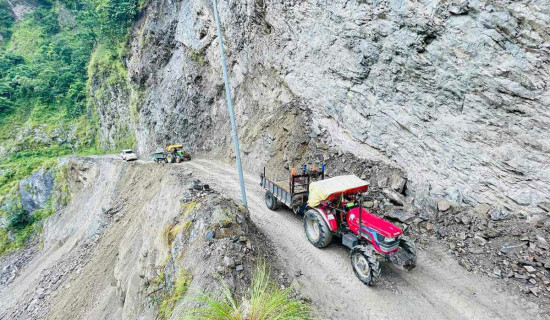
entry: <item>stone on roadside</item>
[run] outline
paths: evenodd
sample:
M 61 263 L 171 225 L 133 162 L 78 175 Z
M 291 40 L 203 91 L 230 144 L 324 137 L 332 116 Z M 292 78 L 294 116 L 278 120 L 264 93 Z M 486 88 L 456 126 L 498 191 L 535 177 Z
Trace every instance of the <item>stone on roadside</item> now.
M 466 225 L 469 225 L 472 219 L 471 218 L 469 215 L 465 215 L 461 217 L 461 222 Z
M 209 231 L 208 231 L 205 237 L 206 242 L 207 241 L 212 241 L 215 236 L 215 231 L 211 230 Z
M 244 268 L 242 264 L 240 264 L 236 266 L 236 271 L 242 271 Z
M 235 266 L 235 262 L 233 258 L 226 256 L 224 256 L 224 265 L 229 268 L 233 268 Z
M 415 216 L 412 214 L 406 211 L 399 209 L 393 209 L 387 212 L 384 212 L 384 216 L 388 218 L 398 220 L 398 221 L 406 223 L 411 221 Z
M 491 219 L 496 221 L 505 220 L 509 218 L 510 214 L 508 210 L 502 207 L 498 207 L 496 208 L 492 208 L 489 212 Z
M 482 237 L 478 235 L 477 235 L 475 236 L 474 237 L 474 242 L 479 245 L 482 246 L 484 246 L 486 244 L 487 240 L 486 240 Z
M 525 268 L 525 270 L 529 273 L 535 273 L 536 271 L 536 269 L 534 267 L 527 265 L 523 267 Z
M 215 233 L 215 237 L 216 239 L 220 239 L 226 237 L 230 237 L 232 235 L 231 230 L 226 228 L 222 228 L 222 229 Z
M 42 288 L 38 288 L 35 293 L 36 293 L 36 294 L 39 299 L 43 299 L 45 296 L 45 290 Z
M 368 208 L 372 208 L 374 206 L 374 202 L 372 201 L 367 201 L 363 202 L 364 207 Z
M 540 235 L 536 235 L 537 243 L 538 247 L 542 248 L 543 249 L 548 250 L 550 248 L 548 243 L 546 239 L 542 236 Z
M 432 223 L 428 222 L 426 225 L 426 230 L 432 232 L 430 231 L 434 231 L 434 227 Z
M 440 212 L 445 212 L 451 208 L 451 204 L 448 200 L 444 199 L 439 199 L 437 202 L 437 207 Z
M 538 204 L 538 207 L 544 210 L 545 211 L 550 213 L 550 202 L 542 202 Z
M 402 193 L 407 180 L 398 174 L 399 173 L 394 172 L 391 176 L 390 179 L 389 184 L 390 182 L 390 188 L 398 192 L 398 193 Z
M 480 217 L 485 217 L 489 210 L 490 210 L 490 206 L 486 204 L 479 204 L 474 207 L 474 213 Z
M 402 206 L 403 205 L 407 202 L 405 202 L 405 197 L 401 194 L 393 190 L 385 188 L 383 191 L 384 194 L 389 200 Z
M 489 228 L 491 229 L 485 229 L 483 233 L 485 238 L 495 238 L 501 235 L 501 231 L 498 230 L 493 228 Z

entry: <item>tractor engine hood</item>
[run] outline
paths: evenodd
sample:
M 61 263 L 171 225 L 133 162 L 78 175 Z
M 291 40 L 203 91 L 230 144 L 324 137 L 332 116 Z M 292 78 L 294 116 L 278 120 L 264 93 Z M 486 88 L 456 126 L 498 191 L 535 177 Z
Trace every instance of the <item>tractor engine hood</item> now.
M 384 236 L 390 238 L 401 236 L 403 233 L 402 229 L 391 223 L 372 214 L 363 208 L 361 213 L 362 223 L 362 227 L 371 229 Z M 359 208 L 353 208 L 347 212 L 347 217 L 348 225 L 353 233 L 358 234 L 358 227 Z

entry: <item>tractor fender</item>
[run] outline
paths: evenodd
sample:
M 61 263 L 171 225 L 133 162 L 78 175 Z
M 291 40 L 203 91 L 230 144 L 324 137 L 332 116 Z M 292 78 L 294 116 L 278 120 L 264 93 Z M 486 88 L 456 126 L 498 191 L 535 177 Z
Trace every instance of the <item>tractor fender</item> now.
M 336 219 L 333 214 L 322 209 L 321 208 L 311 207 L 308 206 L 307 210 L 308 209 L 314 210 L 318 212 L 323 218 L 327 224 L 330 230 L 330 231 L 335 232 L 338 228 Z

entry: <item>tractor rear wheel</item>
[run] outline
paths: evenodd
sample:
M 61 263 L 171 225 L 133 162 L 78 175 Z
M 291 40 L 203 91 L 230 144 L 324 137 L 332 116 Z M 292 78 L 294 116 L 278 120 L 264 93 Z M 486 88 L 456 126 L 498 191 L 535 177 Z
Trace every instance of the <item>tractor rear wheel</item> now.
M 372 248 L 366 246 L 358 245 L 351 250 L 350 257 L 351 262 L 354 272 L 359 279 L 366 285 L 372 285 L 379 278 L 381 273 L 380 264 Z
M 311 244 L 319 248 L 323 248 L 329 245 L 332 240 L 332 233 L 327 224 L 323 218 L 320 213 L 315 210 L 308 210 L 304 216 L 303 222 L 306 235 Z
M 170 163 L 174 163 L 175 160 L 173 155 L 172 154 L 168 154 L 166 160 L 167 158 L 167 162 Z
M 400 240 L 399 247 L 405 251 L 408 255 L 410 258 L 406 261 L 404 261 L 404 263 L 403 267 L 408 270 L 415 268 L 416 264 L 416 247 L 414 242 L 407 237 L 406 236 L 402 236 Z
M 265 196 L 265 201 L 266 205 L 270 210 L 274 211 L 278 209 L 278 202 L 275 196 L 270 191 L 266 191 Z

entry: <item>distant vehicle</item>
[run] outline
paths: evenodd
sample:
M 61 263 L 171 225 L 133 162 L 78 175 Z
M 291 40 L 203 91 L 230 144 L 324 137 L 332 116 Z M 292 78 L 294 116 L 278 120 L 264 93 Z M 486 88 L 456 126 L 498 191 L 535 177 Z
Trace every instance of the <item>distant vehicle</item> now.
M 134 150 L 128 149 L 124 149 L 126 150 L 122 150 L 121 154 L 121 158 L 126 161 L 131 161 L 136 160 L 138 159 L 137 155 L 132 151 Z
M 166 152 L 156 152 L 151 154 L 151 158 L 154 162 L 161 163 L 178 163 L 191 160 L 191 156 L 189 151 L 187 147 L 185 147 L 181 144 L 177 144 L 173 145 L 168 145 L 166 148 Z
M 167 155 L 166 154 L 166 159 L 168 163 L 172 163 L 176 162 L 178 163 L 182 162 L 186 160 L 188 161 L 192 159 L 191 158 L 189 151 L 184 148 L 182 144 L 177 144 L 173 145 L 170 145 L 166 147 Z

